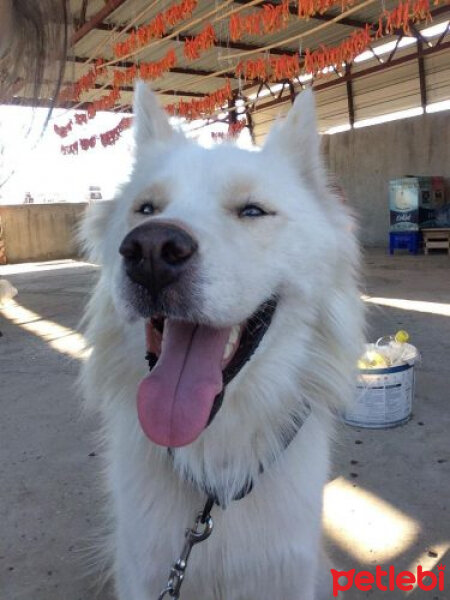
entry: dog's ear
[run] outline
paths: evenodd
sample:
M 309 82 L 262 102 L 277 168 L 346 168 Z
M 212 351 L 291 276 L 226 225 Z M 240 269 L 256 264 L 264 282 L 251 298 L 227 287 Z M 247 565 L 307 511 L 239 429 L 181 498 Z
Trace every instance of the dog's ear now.
M 135 88 L 133 108 L 135 121 L 134 125 L 135 139 L 137 146 L 151 142 L 167 143 L 174 138 L 184 137 L 179 132 L 175 132 L 169 122 L 168 118 L 163 110 L 159 105 L 155 94 L 150 90 L 149 86 L 142 81 L 137 81 Z
M 88 207 L 84 216 L 78 228 L 76 237 L 79 245 L 87 259 L 95 263 L 102 263 L 102 258 L 103 247 L 105 236 L 105 230 L 107 226 L 112 212 L 114 211 L 116 204 L 116 200 L 109 200 L 93 204 Z
M 311 183 L 315 183 L 323 171 L 320 149 L 320 137 L 317 130 L 317 124 L 314 95 L 311 89 L 307 89 L 299 94 L 285 119 L 280 123 L 276 124 L 268 137 L 263 151 L 281 153 L 291 160 L 300 171 L 303 178 Z

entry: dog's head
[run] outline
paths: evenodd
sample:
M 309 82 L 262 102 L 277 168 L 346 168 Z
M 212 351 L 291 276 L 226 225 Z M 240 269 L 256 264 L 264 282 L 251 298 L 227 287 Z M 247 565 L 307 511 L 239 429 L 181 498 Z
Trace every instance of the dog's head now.
M 93 257 L 104 265 L 118 319 L 124 323 L 139 320 L 146 326 L 148 342 L 157 362 L 152 374 L 141 383 L 138 396 L 140 419 L 145 431 L 157 443 L 174 446 L 190 443 L 201 433 L 217 408 L 224 383 L 236 376 L 251 359 L 259 344 L 277 318 L 278 306 L 290 302 L 305 329 L 311 324 L 319 296 L 325 292 L 339 251 L 340 211 L 327 186 L 321 164 L 313 95 L 310 91 L 301 93 L 286 119 L 275 128 L 261 152 L 250 152 L 226 145 L 209 150 L 199 147 L 174 130 L 152 94 L 144 84 L 138 84 L 135 99 L 136 158 L 132 176 L 114 203 L 103 203 L 86 221 L 84 235 L 93 252 Z

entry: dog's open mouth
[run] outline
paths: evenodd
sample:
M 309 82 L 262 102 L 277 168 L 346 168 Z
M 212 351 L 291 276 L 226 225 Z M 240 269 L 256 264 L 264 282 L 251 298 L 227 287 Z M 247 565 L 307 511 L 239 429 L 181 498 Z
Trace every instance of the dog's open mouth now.
M 193 442 L 209 424 L 221 406 L 225 387 L 239 372 L 255 351 L 269 327 L 276 308 L 276 301 L 272 299 L 262 304 L 248 320 L 239 326 L 217 329 L 207 325 L 191 323 L 168 318 L 155 318 L 146 323 L 146 332 L 148 349 L 155 364 L 149 375 L 140 383 L 137 400 L 139 420 L 146 435 L 155 443 L 169 447 L 180 447 Z

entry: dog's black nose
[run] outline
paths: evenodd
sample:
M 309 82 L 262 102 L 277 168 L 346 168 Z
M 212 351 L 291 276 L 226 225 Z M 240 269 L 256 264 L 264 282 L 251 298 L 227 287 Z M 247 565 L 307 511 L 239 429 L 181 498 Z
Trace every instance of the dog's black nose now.
M 181 227 L 170 223 L 160 221 L 141 225 L 132 230 L 124 239 L 119 249 L 124 259 L 126 272 L 131 279 L 149 290 L 150 294 L 155 298 L 162 289 L 177 281 L 189 266 L 198 249 L 198 244 L 191 234 Z

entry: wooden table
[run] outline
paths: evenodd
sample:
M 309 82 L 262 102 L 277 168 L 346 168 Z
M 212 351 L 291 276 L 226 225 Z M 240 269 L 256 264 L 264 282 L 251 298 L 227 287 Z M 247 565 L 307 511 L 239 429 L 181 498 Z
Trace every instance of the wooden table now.
M 428 254 L 430 250 L 436 249 L 447 250 L 447 252 L 450 256 L 450 228 L 427 228 L 420 231 L 422 231 L 424 246 L 424 253 Z

